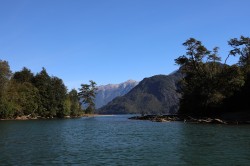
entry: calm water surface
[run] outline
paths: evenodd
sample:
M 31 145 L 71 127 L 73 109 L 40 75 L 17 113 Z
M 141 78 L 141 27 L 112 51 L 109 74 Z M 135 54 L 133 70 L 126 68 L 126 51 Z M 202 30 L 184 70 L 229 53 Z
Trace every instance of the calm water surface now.
M 0 121 L 0 165 L 127 165 L 201 165 L 250 165 L 250 125 L 233 126 L 188 124 L 179 122 L 161 123 L 145 121 L 139 121 L 127 120 L 128 116 L 109 116 L 107 117 L 98 117 L 60 120 L 41 120 L 19 121 Z

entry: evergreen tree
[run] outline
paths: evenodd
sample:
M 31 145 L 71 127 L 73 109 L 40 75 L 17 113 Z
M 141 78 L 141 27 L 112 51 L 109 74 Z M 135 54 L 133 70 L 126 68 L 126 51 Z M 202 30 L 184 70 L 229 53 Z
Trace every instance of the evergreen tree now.
M 70 100 L 71 105 L 70 106 L 70 116 L 75 117 L 79 116 L 81 113 L 81 109 L 79 101 L 78 93 L 76 93 L 78 92 L 74 89 L 70 91 L 68 95 L 69 100 Z
M 47 72 L 45 68 L 43 68 L 41 72 L 36 75 L 34 79 L 34 84 L 37 88 L 39 90 L 40 100 L 38 111 L 40 116 L 53 118 L 51 117 L 59 117 L 61 118 L 68 115 L 66 108 L 65 102 L 67 93 L 67 91 L 66 87 L 61 79 L 57 77 L 50 77 Z
M 80 93 L 79 91 L 78 95 L 82 101 L 81 104 L 81 105 L 85 105 L 86 107 L 85 113 L 92 114 L 90 113 L 94 113 L 95 107 L 94 99 L 95 99 L 96 92 L 97 88 L 96 87 L 96 83 L 94 81 L 90 80 L 90 84 L 81 84 L 81 88 L 79 89 Z
M 10 102 L 9 103 L 6 99 L 6 93 L 9 81 L 12 73 L 11 72 L 9 65 L 7 61 L 4 61 L 0 60 L 0 118 L 10 118 L 14 115 L 14 111 L 13 107 Z
M 56 116 L 61 118 L 65 116 L 68 116 L 70 111 L 69 111 L 68 107 L 70 107 L 66 100 L 67 91 L 66 87 L 63 82 L 62 80 L 57 77 L 52 77 L 51 82 L 51 89 L 50 91 L 51 105 L 52 103 L 51 110 L 53 117 L 56 112 Z
M 34 77 L 34 75 L 28 68 L 24 67 L 21 71 L 16 72 L 13 74 L 13 78 L 16 82 L 21 83 L 27 82 L 31 83 L 33 81 Z
M 53 101 L 52 95 L 51 92 L 51 79 L 47 72 L 45 68 L 43 68 L 41 72 L 35 75 L 34 79 L 34 83 L 35 87 L 39 90 L 39 95 L 40 99 L 38 107 L 38 115 L 44 117 L 52 117 L 56 115 L 56 111 L 52 109 L 53 107 L 52 103 Z
M 12 73 L 10 69 L 9 65 L 7 61 L 4 61 L 0 60 L 0 100 L 1 100 L 7 87 L 7 85 L 10 79 Z

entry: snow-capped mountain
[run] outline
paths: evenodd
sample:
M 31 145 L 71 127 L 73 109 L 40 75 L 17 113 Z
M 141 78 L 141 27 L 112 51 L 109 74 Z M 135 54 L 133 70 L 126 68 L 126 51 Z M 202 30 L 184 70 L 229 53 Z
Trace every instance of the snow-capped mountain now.
M 118 84 L 111 84 L 99 86 L 96 88 L 98 88 L 95 100 L 95 104 L 97 109 L 105 105 L 109 102 L 113 100 L 114 98 L 125 95 L 126 94 L 133 88 L 138 84 L 138 82 L 133 80 L 128 80 L 128 81 Z

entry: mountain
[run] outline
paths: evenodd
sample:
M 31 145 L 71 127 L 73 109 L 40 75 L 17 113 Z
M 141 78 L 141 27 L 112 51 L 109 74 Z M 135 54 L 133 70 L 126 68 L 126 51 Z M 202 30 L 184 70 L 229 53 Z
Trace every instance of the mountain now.
M 105 105 L 109 102 L 115 98 L 119 96 L 122 96 L 126 94 L 133 88 L 138 84 L 138 82 L 133 80 L 129 80 L 120 84 L 110 84 L 102 86 L 96 87 L 98 88 L 95 100 L 95 104 L 97 109 Z
M 143 80 L 128 93 L 122 97 L 118 97 L 113 100 L 106 105 L 96 111 L 99 113 L 102 114 L 126 114 L 130 113 L 151 114 L 173 114 L 177 113 L 179 106 L 179 100 L 181 96 L 179 88 L 179 82 L 183 76 L 179 70 L 169 75 L 158 75 L 148 78 L 143 79 Z

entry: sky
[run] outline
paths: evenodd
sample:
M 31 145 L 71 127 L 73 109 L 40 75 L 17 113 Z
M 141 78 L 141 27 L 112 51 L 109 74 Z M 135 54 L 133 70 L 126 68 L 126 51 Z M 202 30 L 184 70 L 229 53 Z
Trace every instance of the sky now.
M 111 83 L 120 83 L 130 79 L 140 81 L 144 78 L 160 74 L 168 74 L 179 68 L 174 62 L 174 59 L 185 54 L 185 49 L 182 45 L 188 38 L 193 37 L 202 42 L 210 50 L 216 46 L 220 47 L 219 55 L 224 60 L 230 49 L 226 42 L 232 38 L 237 38 L 241 35 L 250 37 L 250 14 L 249 10 L 250 0 L 0 0 L 0 59 L 8 61 L 11 68 L 12 72 L 19 71 L 25 66 L 36 74 L 44 67 L 51 76 L 57 76 L 63 80 L 68 89 L 79 88 L 81 83 L 88 83 L 89 80 L 93 80 L 99 85 L 103 85 Z M 230 58 L 229 64 L 237 63 L 237 58 Z

